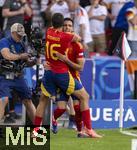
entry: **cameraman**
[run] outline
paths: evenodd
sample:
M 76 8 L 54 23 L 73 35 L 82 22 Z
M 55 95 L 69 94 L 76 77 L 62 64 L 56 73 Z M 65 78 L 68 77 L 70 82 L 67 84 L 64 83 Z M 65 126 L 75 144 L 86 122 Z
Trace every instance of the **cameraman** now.
M 25 68 L 21 66 L 25 63 L 25 64 L 29 64 L 29 58 L 30 58 L 29 54 L 25 52 L 25 48 L 23 44 L 22 43 L 22 39 L 25 34 L 25 31 L 23 25 L 18 23 L 16 23 L 11 26 L 11 36 L 0 40 L 0 59 L 1 63 L 0 70 L 0 102 L 2 101 L 2 97 L 8 97 L 10 101 L 11 97 L 12 99 L 11 92 L 11 91 L 16 90 L 18 94 L 26 108 L 26 110 L 32 122 L 34 120 L 35 112 L 35 108 L 31 100 L 31 94 L 30 90 L 27 85 L 25 81 L 23 73 L 23 68 Z M 4 110 L 5 108 L 1 106 L 6 106 L 4 105 L 0 105 L 0 110 Z M 2 114 L 1 113 L 4 111 L 0 111 L 0 114 L 1 117 L 4 115 Z M 35 62 L 30 62 L 32 66 Z M 5 101 L 2 102 L 5 103 Z

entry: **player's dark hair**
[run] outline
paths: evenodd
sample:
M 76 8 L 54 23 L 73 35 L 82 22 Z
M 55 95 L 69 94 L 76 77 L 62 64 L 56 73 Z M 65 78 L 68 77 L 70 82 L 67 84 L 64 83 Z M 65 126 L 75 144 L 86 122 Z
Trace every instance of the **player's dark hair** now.
M 52 25 L 54 28 L 58 28 L 63 26 L 64 22 L 64 18 L 62 14 L 60 13 L 55 13 L 52 17 Z
M 64 18 L 64 22 L 67 21 L 71 21 L 73 25 L 74 23 L 74 21 L 70 18 Z

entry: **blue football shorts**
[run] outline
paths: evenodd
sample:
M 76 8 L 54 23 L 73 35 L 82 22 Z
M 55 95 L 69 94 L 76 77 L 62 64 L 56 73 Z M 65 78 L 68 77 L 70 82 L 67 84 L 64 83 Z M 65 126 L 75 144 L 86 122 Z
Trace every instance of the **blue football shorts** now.
M 44 75 L 42 80 L 41 89 L 44 95 L 48 97 L 56 96 L 57 94 L 58 89 L 59 89 L 65 93 L 67 95 L 71 95 L 75 90 L 79 90 L 83 88 L 82 84 L 77 80 L 75 80 L 69 72 L 65 73 L 55 73 L 51 71 L 45 71 Z

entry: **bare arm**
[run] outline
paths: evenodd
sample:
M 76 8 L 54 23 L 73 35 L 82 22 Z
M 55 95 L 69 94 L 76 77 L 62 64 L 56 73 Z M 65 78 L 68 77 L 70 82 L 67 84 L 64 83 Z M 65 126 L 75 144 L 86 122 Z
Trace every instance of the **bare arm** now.
M 135 15 L 132 19 L 128 20 L 133 26 L 137 24 L 137 15 Z
M 74 35 L 72 41 L 72 42 L 76 42 L 81 41 L 81 37 L 79 35 L 75 34 Z
M 19 10 L 15 11 L 10 11 L 10 9 L 8 8 L 4 8 L 2 11 L 2 16 L 5 17 L 12 17 L 18 15 L 24 14 L 24 8 L 20 8 Z
M 45 70 L 51 70 L 50 64 L 47 60 L 43 65 Z
M 91 6 L 88 12 L 87 11 L 89 19 L 93 16 L 93 13 L 92 12 L 94 8 L 94 6 Z
M 82 71 L 84 67 L 84 61 L 85 63 L 84 58 L 79 58 L 78 60 L 77 58 L 77 63 L 75 63 L 72 61 L 68 59 L 65 61 L 69 66 L 75 70 L 80 71 Z
M 24 9 L 24 13 L 25 13 L 29 16 L 33 15 L 32 14 L 32 10 L 29 5 L 27 1 L 28 0 L 20 0 L 23 6 L 22 6 Z
M 116 16 L 115 16 L 110 13 L 108 13 L 108 18 L 109 16 L 110 20 L 112 20 L 116 19 Z
M 105 15 L 100 15 L 102 16 L 93 16 L 89 19 L 94 19 L 98 20 L 103 21 L 107 18 L 106 17 Z
M 11 53 L 9 49 L 7 48 L 3 48 L 1 51 L 1 53 L 3 57 L 4 58 L 8 60 L 14 60 L 12 61 L 16 60 L 23 59 L 28 59 L 29 58 L 29 54 L 25 53 L 19 54 L 15 54 Z
M 86 28 L 85 24 L 80 24 L 80 33 L 79 33 L 81 38 L 81 42 L 84 48 L 84 49 L 88 49 L 88 47 L 87 42 L 86 44 L 84 38 L 85 40 L 84 36 L 85 38 L 85 28 Z
M 79 58 L 77 59 L 77 63 L 75 63 L 68 58 L 67 55 L 64 55 L 60 53 L 56 53 L 56 57 L 57 56 L 59 60 L 63 61 L 67 64 L 72 68 L 75 70 L 80 71 L 82 71 L 84 66 L 85 59 L 83 58 Z
M 80 24 L 80 33 L 79 34 L 82 39 L 83 41 L 84 39 L 85 29 L 85 27 L 86 29 L 85 24 Z
M 26 3 L 24 6 L 25 13 L 29 16 L 33 15 L 32 14 L 32 10 L 28 4 Z
M 51 12 L 51 8 L 55 3 L 55 1 L 53 0 L 51 0 L 51 2 L 47 7 L 45 11 L 45 13 L 50 14 Z
M 89 19 L 94 19 L 98 20 L 103 21 L 106 19 L 106 15 L 94 16 L 93 14 L 93 10 L 96 6 L 96 2 L 95 4 L 93 4 L 90 8 L 88 12 L 88 15 Z

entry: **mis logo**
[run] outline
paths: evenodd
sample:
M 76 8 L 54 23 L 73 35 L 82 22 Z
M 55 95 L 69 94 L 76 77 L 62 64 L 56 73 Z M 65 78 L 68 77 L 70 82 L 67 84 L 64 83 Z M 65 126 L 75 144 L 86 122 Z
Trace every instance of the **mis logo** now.
M 10 145 L 10 138 L 11 140 L 13 145 L 17 145 L 19 143 L 19 139 L 22 146 L 23 144 L 24 146 L 25 140 L 25 133 L 26 131 L 24 129 L 26 128 L 22 127 L 19 127 L 16 137 L 14 137 L 13 132 L 11 128 L 12 127 L 6 127 L 6 145 Z M 32 138 L 32 141 L 34 145 L 45 145 L 47 141 L 46 135 L 45 135 L 47 132 L 45 128 L 41 127 L 40 130 L 41 132 L 42 130 L 42 134 L 38 134 L 37 137 L 37 138 Z M 26 145 L 30 145 L 31 141 L 30 143 L 31 139 L 30 141 L 31 137 L 31 134 L 30 127 L 27 127 L 27 137 L 26 141 Z M 37 141 L 37 139 L 38 138 L 42 140 L 41 141 Z

